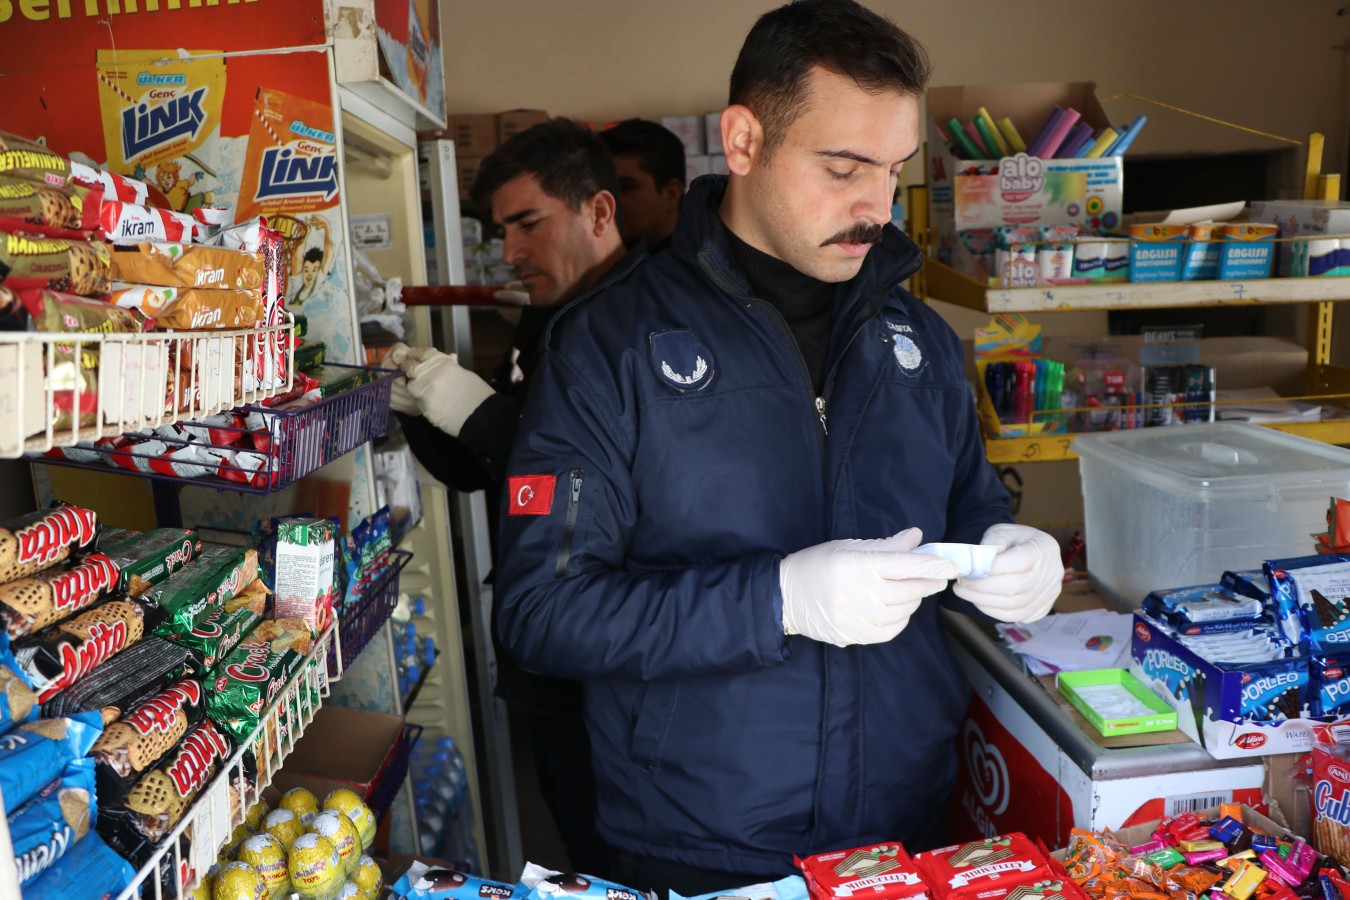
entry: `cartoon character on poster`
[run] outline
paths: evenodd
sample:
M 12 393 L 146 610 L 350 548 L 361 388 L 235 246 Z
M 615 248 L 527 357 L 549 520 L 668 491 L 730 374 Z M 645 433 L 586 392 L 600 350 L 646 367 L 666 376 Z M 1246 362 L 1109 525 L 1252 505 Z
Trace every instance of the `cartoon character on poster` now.
M 301 308 L 331 290 L 330 279 L 338 258 L 339 230 L 325 213 L 338 205 L 338 167 L 331 109 L 327 106 L 264 87 L 257 92 L 247 147 L 236 216 L 241 221 L 261 214 L 283 235 L 290 264 L 291 291 L 288 306 Z

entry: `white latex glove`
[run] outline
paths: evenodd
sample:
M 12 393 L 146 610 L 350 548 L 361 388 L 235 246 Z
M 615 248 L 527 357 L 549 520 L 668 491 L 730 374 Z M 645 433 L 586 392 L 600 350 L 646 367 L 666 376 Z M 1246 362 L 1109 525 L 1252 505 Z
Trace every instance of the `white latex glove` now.
M 837 540 L 802 549 L 783 558 L 779 571 L 785 634 L 799 634 L 834 646 L 880 643 L 890 640 L 902 631 L 925 597 L 943 590 L 956 574 L 956 565 L 946 559 L 907 552 L 922 543 L 922 533 L 915 527 L 888 538 L 868 540 Z
M 956 595 L 970 602 L 990 616 L 1001 621 L 1022 623 L 1035 621 L 1048 613 L 1061 591 L 1064 573 L 1059 545 L 1051 536 L 1034 528 L 1013 524 L 996 524 L 986 531 L 980 543 L 999 547 L 987 577 L 970 580 L 958 579 L 953 590 Z
M 390 406 L 393 411 L 408 415 L 420 415 L 421 411 L 409 388 L 406 376 L 399 376 L 391 383 Z
M 388 355 L 389 361 L 404 371 L 407 391 L 415 403 L 416 409 L 434 425 L 453 437 L 458 435 L 466 420 L 494 391 L 490 385 L 475 373 L 459 366 L 456 354 L 445 354 L 431 347 L 411 348 L 396 343 Z M 394 402 L 391 389 L 391 407 Z

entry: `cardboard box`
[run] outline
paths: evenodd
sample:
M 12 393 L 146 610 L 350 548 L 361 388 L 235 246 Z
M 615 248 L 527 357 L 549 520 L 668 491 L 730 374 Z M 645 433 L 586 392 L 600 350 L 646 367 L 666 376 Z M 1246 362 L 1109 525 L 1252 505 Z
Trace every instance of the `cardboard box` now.
M 1127 847 L 1139 845 L 1150 840 L 1153 833 L 1161 823 L 1161 819 L 1132 825 L 1114 830 L 1115 837 Z M 1282 837 L 1287 830 L 1285 826 L 1244 803 L 1242 805 L 1243 823 L 1263 833 Z M 1216 818 L 1221 811 L 1216 807 L 1194 811 L 1200 818 Z M 1060 848 L 1050 855 L 1059 862 L 1065 861 L 1067 848 Z
M 497 113 L 497 133 L 498 145 L 516 134 L 538 124 L 549 121 L 550 117 L 548 113 L 542 110 L 519 109 Z
M 1008 116 L 1025 140 L 1035 135 L 1054 106 L 1071 107 L 1081 112 L 1083 121 L 1098 129 L 1111 125 L 1091 82 L 951 86 L 928 89 L 928 173 L 930 216 L 938 258 L 955 264 L 956 232 L 991 228 L 1007 224 L 1073 224 L 1111 231 L 1119 228 L 1123 194 L 1123 165 L 1120 157 L 1088 159 L 1039 159 L 1022 153 L 1001 161 L 960 161 L 936 135 L 954 117 L 969 122 L 982 105 L 996 117 Z
M 479 157 L 456 156 L 456 167 L 458 191 L 461 202 L 468 202 L 470 198 L 470 193 L 483 159 Z
M 685 147 L 686 156 L 701 156 L 705 154 L 705 148 L 703 131 L 705 122 L 703 115 L 691 115 L 689 116 L 669 116 L 661 118 L 661 124 L 680 138 Z
M 475 157 L 480 158 L 488 155 L 497 147 L 498 122 L 496 113 L 453 115 L 449 123 L 451 136 L 455 143 L 456 157 Z
M 1286 201 L 1252 201 L 1250 205 L 1250 219 L 1254 222 L 1273 224 L 1280 228 L 1280 238 L 1287 238 L 1311 235 L 1350 235 L 1350 201 L 1290 200 Z M 1293 265 L 1296 243 L 1283 242 L 1278 245 L 1275 268 L 1276 277 L 1289 277 L 1295 274 Z
M 1147 617 L 1136 612 L 1130 671 L 1178 713 L 1178 729 L 1203 746 L 1214 758 L 1225 759 L 1285 753 L 1306 753 L 1312 749 L 1311 726 L 1315 724 L 1302 715 L 1274 722 L 1242 721 L 1243 694 L 1260 688 L 1262 678 L 1279 678 L 1264 671 L 1271 663 L 1254 664 L 1244 669 L 1217 666 L 1188 650 Z M 1304 680 L 1307 676 L 1306 666 L 1302 669 Z M 1298 687 L 1280 684 L 1275 687 Z
M 365 799 L 392 762 L 403 734 L 404 718 L 393 715 L 326 705 L 320 709 L 280 771 L 274 776 L 273 786 L 282 793 L 295 787 L 306 787 L 322 802 L 327 793 L 339 787 L 348 787 Z M 341 752 L 335 753 L 333 748 L 341 748 Z

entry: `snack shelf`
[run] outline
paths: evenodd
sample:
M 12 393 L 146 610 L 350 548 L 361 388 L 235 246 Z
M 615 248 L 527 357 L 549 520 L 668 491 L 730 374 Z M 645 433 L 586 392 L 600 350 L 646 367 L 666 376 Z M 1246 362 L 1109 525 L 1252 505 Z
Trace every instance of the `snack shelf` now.
M 964 273 L 935 259 L 928 258 L 920 275 L 923 286 L 921 296 L 992 314 L 1216 306 L 1315 303 L 1341 300 L 1350 294 L 1350 280 L 1343 277 L 1312 277 L 1141 283 L 1109 283 L 1006 288 L 989 287 Z
M 209 425 L 209 443 L 191 437 L 157 432 L 152 446 L 155 452 L 137 451 L 137 444 L 120 446 L 113 442 L 79 448 L 77 460 L 57 453 L 29 457 L 33 462 L 133 475 L 176 483 L 210 486 L 243 493 L 268 494 L 284 488 L 384 433 L 388 429 L 390 389 L 397 370 L 327 364 L 326 369 L 345 369 L 370 380 L 300 408 L 276 409 L 254 404 L 237 407 L 235 411 L 248 418 L 246 425 Z M 195 445 L 212 452 L 177 461 L 170 455 Z
M 369 588 L 365 595 L 347 616 L 340 615 L 336 638 L 329 650 L 328 665 L 332 681 L 339 681 L 352 663 L 388 620 L 398 602 L 400 573 L 413 557 L 411 551 L 391 550 L 389 563 L 380 580 Z
M 42 452 L 179 421 L 205 417 L 237 406 L 256 404 L 291 389 L 293 365 L 293 319 L 287 314 L 281 324 L 243 331 L 235 330 L 125 333 L 48 333 L 0 332 L 0 378 L 7 386 L 0 399 L 0 458 L 16 458 L 27 452 Z
M 187 892 L 215 863 L 220 849 L 243 820 L 247 809 L 258 801 L 329 693 L 330 677 L 324 661 L 333 642 L 334 629 L 330 627 L 313 644 L 310 651 L 245 741 L 240 742 L 221 771 L 217 772 L 151 857 L 140 867 L 131 883 L 115 900 L 169 900 L 187 897 Z M 256 776 L 250 780 L 246 774 L 246 756 L 256 760 Z

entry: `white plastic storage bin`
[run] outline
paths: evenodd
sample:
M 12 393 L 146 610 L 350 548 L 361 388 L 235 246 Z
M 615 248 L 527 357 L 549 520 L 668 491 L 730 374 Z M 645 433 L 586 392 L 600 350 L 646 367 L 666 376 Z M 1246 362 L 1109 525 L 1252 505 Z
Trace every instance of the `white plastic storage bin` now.
M 1325 530 L 1329 497 L 1350 497 L 1350 451 L 1257 426 L 1234 423 L 1214 423 L 1081 435 L 1072 445 L 1080 460 L 1089 572 L 1099 591 L 1123 611 L 1135 609 L 1152 590 L 1217 582 L 1224 570 L 1258 567 L 1267 559 L 1313 554 L 1313 534 Z

